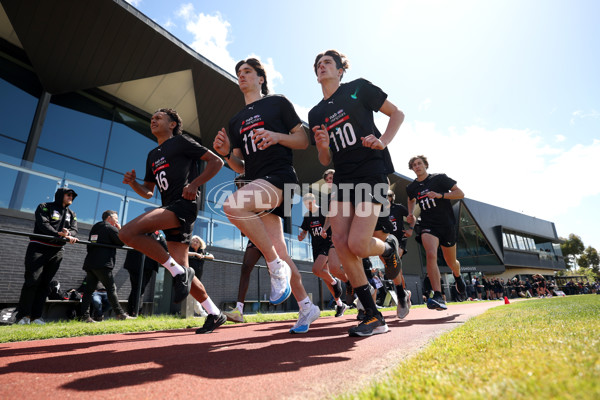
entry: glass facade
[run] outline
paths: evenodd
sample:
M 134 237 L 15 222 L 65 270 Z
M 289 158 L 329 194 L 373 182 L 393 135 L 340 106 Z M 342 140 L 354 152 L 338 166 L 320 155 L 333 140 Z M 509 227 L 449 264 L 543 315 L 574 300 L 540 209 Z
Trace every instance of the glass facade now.
M 503 247 L 514 250 L 526 251 L 528 252 L 537 253 L 541 259 L 556 259 L 557 254 L 562 254 L 559 249 L 558 253 L 556 249 L 561 247 L 546 239 L 540 238 L 536 238 L 532 235 L 510 230 L 503 230 L 502 234 L 503 236 Z
M 465 206 L 461 203 L 459 214 L 459 224 L 457 242 L 457 258 L 460 262 L 462 266 L 479 266 L 500 265 L 502 264 L 496 255 L 476 224 L 473 218 Z

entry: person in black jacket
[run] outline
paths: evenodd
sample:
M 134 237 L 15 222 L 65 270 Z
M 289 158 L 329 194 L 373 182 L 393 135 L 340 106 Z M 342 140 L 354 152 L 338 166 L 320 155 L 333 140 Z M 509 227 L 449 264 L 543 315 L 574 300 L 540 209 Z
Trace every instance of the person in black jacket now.
M 89 310 L 93 294 L 99 280 L 103 284 L 107 292 L 108 299 L 115 314 L 117 319 L 121 320 L 128 319 L 132 319 L 121 307 L 116 292 L 116 287 L 112 271 L 115 265 L 116 251 L 115 247 L 96 246 L 91 244 L 87 246 L 87 255 L 84 261 L 83 269 L 87 272 L 86 280 L 87 284 L 84 293 L 81 306 L 82 308 L 82 321 L 87 322 L 95 322 L 90 316 Z M 89 236 L 89 242 L 94 243 L 121 246 L 123 246 L 123 242 L 119 238 L 119 231 L 121 227 L 118 221 L 118 215 L 116 211 L 108 210 L 102 213 L 102 220 L 94 225 L 90 231 Z
M 127 253 L 123 268 L 127 270 L 130 276 L 131 290 L 128 300 L 128 314 L 131 316 L 137 316 L 142 307 L 139 298 L 136 303 L 136 297 L 139 289 L 140 296 L 143 296 L 146 287 L 152 278 L 154 273 L 158 272 L 159 265 L 158 262 L 149 257 L 144 257 L 143 253 L 133 249 L 127 251 Z M 158 241 L 167 252 L 167 244 L 163 235 L 158 231 L 146 234 L 149 236 Z M 138 288 L 140 280 L 140 269 L 142 262 L 142 256 L 144 259 L 141 288 Z
M 67 242 L 74 243 L 78 240 L 75 236 L 77 232 L 77 225 L 76 214 L 69 207 L 77 195 L 74 190 L 64 187 L 56 190 L 54 202 L 39 204 L 35 212 L 35 224 L 33 234 L 52 236 L 52 239 L 47 239 L 32 237 L 26 251 L 25 260 L 25 281 L 22 288 L 19 301 L 17 318 L 18 324 L 28 324 L 32 322 L 39 324 L 45 324 L 41 318 L 44 306 L 49 290 L 49 284 L 56 273 L 63 258 L 63 247 Z

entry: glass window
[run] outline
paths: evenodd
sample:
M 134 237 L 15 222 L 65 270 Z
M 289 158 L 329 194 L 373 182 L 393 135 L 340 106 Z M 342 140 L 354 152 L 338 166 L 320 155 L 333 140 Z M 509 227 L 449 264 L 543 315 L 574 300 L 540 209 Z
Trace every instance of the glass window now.
M 70 93 L 62 95 L 52 96 L 39 143 L 39 147 L 76 158 L 103 167 L 108 142 L 108 138 L 113 112 L 110 106 L 103 104 L 89 96 L 77 93 Z
M 91 179 L 97 183 L 100 181 L 102 170 L 100 167 L 96 166 L 45 150 L 38 149 L 35 156 L 34 161 L 37 165 L 34 169 L 45 172 L 53 173 L 57 170 L 69 172 L 70 175 L 83 178 Z
M 18 171 L 8 168 L 0 166 L 0 180 L 4 189 L 5 190 L 0 191 L 0 208 L 9 208 L 11 198 L 17 178 L 19 174 Z
M 23 201 L 19 210 L 25 212 L 34 213 L 39 203 L 54 202 L 54 195 L 58 187 L 59 182 L 55 180 L 33 175 L 28 175 L 25 179 L 26 187 Z
M 25 147 L 25 142 L 21 142 L 17 140 L 7 137 L 0 135 L 0 152 L 6 155 L 16 158 L 22 158 L 24 153 Z
M 227 248 L 235 250 L 242 250 L 242 243 L 241 234 L 238 228 L 231 224 L 221 221 L 213 220 L 213 232 L 212 245 L 218 247 Z
M 41 94 L 42 90 L 36 75 L 32 72 L 6 59 L 0 53 L 0 116 L 2 123 L 0 126 L 0 135 L 16 139 L 24 143 L 26 142 L 28 138 L 39 97 Z M 14 151 L 14 147 L 6 149 L 3 145 L 0 149 L 1 152 Z M 10 154 L 21 158 L 23 154 L 22 151 L 20 154 Z
M 219 201 L 222 197 L 215 191 L 221 189 L 231 192 L 235 191 L 235 187 L 233 183 L 233 180 L 237 174 L 234 171 L 227 167 L 222 167 L 214 177 L 205 184 L 204 193 L 206 203 L 204 206 L 204 210 L 214 210 L 216 211 L 221 210 L 221 206 L 214 203 L 214 201 Z M 223 218 L 227 218 L 222 213 L 221 212 Z
M 115 122 L 113 123 L 104 167 L 121 174 L 121 181 L 123 172 L 135 169 L 137 175 L 140 179 L 144 179 L 147 155 L 150 151 L 157 146 L 157 141 L 146 136 L 149 132 L 149 122 L 130 115 L 118 109 L 115 114 Z

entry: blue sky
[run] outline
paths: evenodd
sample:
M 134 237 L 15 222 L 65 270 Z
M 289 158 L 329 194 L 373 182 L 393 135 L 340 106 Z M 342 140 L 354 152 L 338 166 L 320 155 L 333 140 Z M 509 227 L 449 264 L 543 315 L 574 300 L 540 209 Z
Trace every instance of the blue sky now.
M 348 56 L 351 66 L 344 81 L 363 77 L 380 86 L 406 115 L 406 120 L 390 146 L 397 171 L 412 178 L 406 164 L 411 155 L 426 154 L 430 162 L 430 172 L 444 172 L 456 180 L 467 197 L 554 222 L 559 236 L 580 235 L 585 245 L 600 249 L 600 101 L 600 2 L 579 0 L 395 1 L 265 1 L 259 2 L 221 1 L 171 1 L 131 0 L 131 4 L 199 53 L 232 73 L 236 61 L 253 55 L 268 65 L 268 78 L 273 92 L 284 94 L 292 101 L 303 119 L 323 95 L 312 70 L 315 54 L 334 47 Z M 377 115 L 378 125 L 384 129 L 386 119 Z

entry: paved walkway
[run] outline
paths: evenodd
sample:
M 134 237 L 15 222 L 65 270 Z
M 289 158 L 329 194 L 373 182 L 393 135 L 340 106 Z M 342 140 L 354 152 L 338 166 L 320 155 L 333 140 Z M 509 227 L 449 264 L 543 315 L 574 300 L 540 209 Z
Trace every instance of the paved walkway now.
M 227 325 L 208 335 L 195 335 L 193 329 L 71 338 L 0 344 L 0 399 L 45 398 L 88 398 L 95 397 L 122 399 L 301 399 L 324 398 L 359 387 L 425 346 L 431 339 L 452 329 L 502 302 L 475 302 L 450 306 L 449 310 L 441 312 L 421 308 L 412 310 L 406 320 L 398 320 L 393 312 L 384 313 L 390 329 L 390 333 L 364 338 L 347 337 L 347 329 L 356 324 L 355 315 L 321 318 L 311 325 L 310 331 L 303 335 L 289 335 L 288 330 L 294 321 Z

